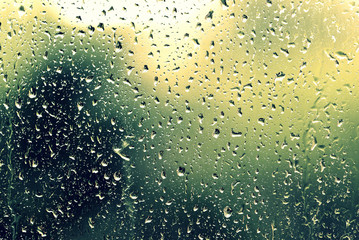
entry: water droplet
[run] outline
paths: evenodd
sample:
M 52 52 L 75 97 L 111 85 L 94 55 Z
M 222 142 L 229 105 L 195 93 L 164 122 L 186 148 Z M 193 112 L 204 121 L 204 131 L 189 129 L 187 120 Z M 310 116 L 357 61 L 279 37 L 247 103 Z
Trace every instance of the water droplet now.
M 232 214 L 233 210 L 228 206 L 226 206 L 223 210 L 224 215 L 226 218 L 230 218 Z
M 218 138 L 220 133 L 220 130 L 216 128 L 213 133 L 213 137 L 216 138 Z
M 179 167 L 177 170 L 177 175 L 180 176 L 184 176 L 185 172 L 185 168 L 183 167 Z

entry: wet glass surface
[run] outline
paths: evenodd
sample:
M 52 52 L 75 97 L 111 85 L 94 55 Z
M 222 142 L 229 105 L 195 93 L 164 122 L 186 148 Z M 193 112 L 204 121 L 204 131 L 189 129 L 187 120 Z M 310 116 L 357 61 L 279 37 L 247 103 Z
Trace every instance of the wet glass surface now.
M 266 1 L 211 0 L 193 1 L 142 0 L 136 1 L 54 0 L 50 1 L 6 0 L 0 3 L 0 237 L 4 239 L 359 239 L 359 105 L 357 100 L 359 93 L 359 6 L 357 1 L 300 1 L 296 0 Z

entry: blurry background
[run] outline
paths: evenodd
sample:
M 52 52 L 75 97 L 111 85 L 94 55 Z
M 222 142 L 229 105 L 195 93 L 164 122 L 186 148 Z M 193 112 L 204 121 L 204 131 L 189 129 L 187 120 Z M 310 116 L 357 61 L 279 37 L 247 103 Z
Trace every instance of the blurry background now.
M 359 135 L 358 91 L 359 62 L 355 57 L 359 49 L 359 10 L 357 1 L 224 1 L 109 1 L 8 1 L 1 3 L 0 48 L 1 137 L 0 142 L 1 199 L 0 236 L 6 239 L 316 239 L 358 239 L 359 196 L 358 159 Z

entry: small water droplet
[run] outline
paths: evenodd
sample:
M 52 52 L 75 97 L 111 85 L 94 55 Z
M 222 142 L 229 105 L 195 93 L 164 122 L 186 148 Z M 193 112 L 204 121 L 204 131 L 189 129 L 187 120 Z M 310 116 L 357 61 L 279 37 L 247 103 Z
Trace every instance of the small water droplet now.
M 180 176 L 184 176 L 185 172 L 185 168 L 183 167 L 179 167 L 177 170 L 177 175 Z
M 220 133 L 220 130 L 219 129 L 215 129 L 213 133 L 213 137 L 216 138 L 218 138 Z
M 121 176 L 119 172 L 115 172 L 113 175 L 115 181 L 119 181 L 121 178 Z
M 230 218 L 232 214 L 233 210 L 228 206 L 226 206 L 223 211 L 224 212 L 224 216 L 227 218 Z

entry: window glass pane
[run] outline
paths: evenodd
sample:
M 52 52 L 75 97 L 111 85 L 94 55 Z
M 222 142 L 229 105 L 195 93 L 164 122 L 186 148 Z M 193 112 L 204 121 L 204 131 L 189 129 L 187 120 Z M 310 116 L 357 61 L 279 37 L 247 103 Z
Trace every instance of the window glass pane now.
M 248 1 L 232 0 L 170 1 L 164 0 L 114 1 L 79 0 L 23 1 L 3 0 L 0 4 L 0 163 L 0 237 L 6 239 L 352 239 L 359 239 L 359 107 L 358 103 L 359 49 L 359 9 L 357 1 L 266 0 Z

